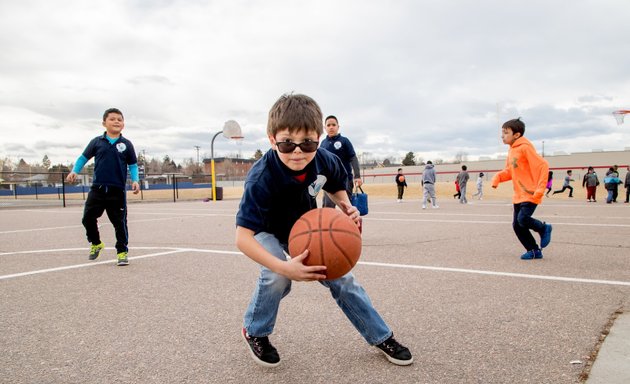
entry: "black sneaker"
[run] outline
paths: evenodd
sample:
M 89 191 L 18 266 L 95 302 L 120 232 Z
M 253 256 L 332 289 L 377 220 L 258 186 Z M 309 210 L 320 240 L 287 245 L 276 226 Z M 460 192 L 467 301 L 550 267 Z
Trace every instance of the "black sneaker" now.
M 389 339 L 380 344 L 375 346 L 380 349 L 388 360 L 392 363 L 398 365 L 404 366 L 413 363 L 413 358 L 408 348 L 404 347 L 396 341 L 392 335 Z
M 268 337 L 256 337 L 248 335 L 245 328 L 242 328 L 242 335 L 247 344 L 252 357 L 259 365 L 266 367 L 275 367 L 279 365 L 280 361 L 279 355 L 275 347 L 273 347 L 269 341 Z

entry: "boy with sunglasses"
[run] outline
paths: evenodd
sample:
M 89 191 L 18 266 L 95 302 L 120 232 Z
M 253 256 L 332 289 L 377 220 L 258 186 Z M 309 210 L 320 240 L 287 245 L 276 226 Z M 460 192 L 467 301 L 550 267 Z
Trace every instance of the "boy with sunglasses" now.
M 343 312 L 367 342 L 379 348 L 390 362 L 399 365 L 410 365 L 413 361 L 410 351 L 393 339 L 393 333 L 374 308 L 366 292 L 356 280 L 351 272 L 335 280 L 325 280 L 325 266 L 304 266 L 303 261 L 308 255 L 308 251 L 287 258 L 289 233 L 294 223 L 307 211 L 317 208 L 316 197 L 321 190 L 328 192 L 335 203 L 359 225 L 359 211 L 351 205 L 346 190 L 347 174 L 340 159 L 326 150 L 317 149 L 320 136 L 323 132 L 321 110 L 314 100 L 304 95 L 284 95 L 278 99 L 269 112 L 267 134 L 272 147 L 251 169 L 245 182 L 244 191 L 236 219 L 236 245 L 243 253 L 261 266 L 258 283 L 244 317 L 244 322 L 241 333 L 254 360 L 264 367 L 276 367 L 281 359 L 267 337 L 273 332 L 280 302 L 290 291 L 292 281 L 318 281 L 329 290 Z

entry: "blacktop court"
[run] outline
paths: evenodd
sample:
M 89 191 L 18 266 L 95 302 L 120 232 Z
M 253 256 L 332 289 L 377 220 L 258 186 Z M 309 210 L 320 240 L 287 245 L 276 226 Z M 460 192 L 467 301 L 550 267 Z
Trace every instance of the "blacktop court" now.
M 319 283 L 294 283 L 292 293 L 283 301 L 272 340 L 283 360 L 278 368 L 266 369 L 254 364 L 240 335 L 242 316 L 256 283 L 259 267 L 234 247 L 234 221 L 238 199 L 214 202 L 136 203 L 129 206 L 130 266 L 116 268 L 113 228 L 105 216 L 100 220 L 102 237 L 108 247 L 96 262 L 87 261 L 88 246 L 81 223 L 82 206 L 0 209 L 0 383 L 580 383 L 590 373 L 589 383 L 630 383 L 630 319 L 626 313 L 630 297 L 630 208 L 627 203 L 608 204 L 551 198 L 538 208 L 535 216 L 554 225 L 552 240 L 542 260 L 520 261 L 522 249 L 511 229 L 512 206 L 509 200 L 472 200 L 467 206 L 443 199 L 439 209 L 422 210 L 420 201 L 371 198 L 369 215 L 364 218 L 363 253 L 354 273 L 398 339 L 413 351 L 415 363 L 405 368 L 389 364 L 375 348 L 368 346 L 341 313 L 327 291 Z

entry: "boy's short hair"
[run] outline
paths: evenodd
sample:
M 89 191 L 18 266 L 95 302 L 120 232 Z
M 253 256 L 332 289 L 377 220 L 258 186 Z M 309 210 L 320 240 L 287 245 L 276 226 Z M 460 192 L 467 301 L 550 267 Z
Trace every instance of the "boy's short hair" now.
M 567 173 L 572 173 L 572 170 L 567 170 Z M 611 167 L 611 169 L 612 169 L 612 168 Z
M 461 169 L 465 171 L 467 170 L 467 166 L 466 165 L 462 165 Z
M 124 121 L 124 116 L 122 112 L 119 109 L 115 108 L 110 108 L 106 110 L 103 115 L 103 122 L 105 121 L 110 113 L 114 113 L 118 114 L 122 116 Z
M 336 116 L 332 115 L 327 116 L 324 120 L 325 121 L 327 121 L 329 119 L 334 119 L 337 123 L 338 125 L 338 120 Z
M 521 121 L 519 116 L 519 118 L 510 120 L 505 122 L 502 126 L 503 129 L 509 129 L 511 130 L 513 134 L 520 133 L 522 137 L 523 136 L 525 132 L 525 124 Z
M 269 112 L 267 128 L 268 135 L 275 137 L 278 131 L 288 129 L 291 133 L 303 130 L 307 132 L 316 132 L 319 137 L 323 132 L 322 113 L 320 107 L 313 99 L 308 96 L 300 94 L 284 94 L 274 103 Z
M 402 168 L 398 168 L 398 171 L 402 171 Z

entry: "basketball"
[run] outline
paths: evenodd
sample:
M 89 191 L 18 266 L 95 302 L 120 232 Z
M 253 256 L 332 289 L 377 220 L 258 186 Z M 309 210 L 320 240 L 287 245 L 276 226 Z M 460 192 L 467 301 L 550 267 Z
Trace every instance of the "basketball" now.
M 361 253 L 362 241 L 359 229 L 352 219 L 339 210 L 332 208 L 318 208 L 306 212 L 293 226 L 290 232 L 288 244 L 290 256 L 296 256 L 308 249 L 309 253 L 303 263 L 310 266 L 321 265 L 326 265 L 326 280 L 334 280 L 348 273 L 358 261 Z
M 401 175 L 399 177 L 399 182 L 401 182 L 401 183 L 405 181 L 405 176 Z

